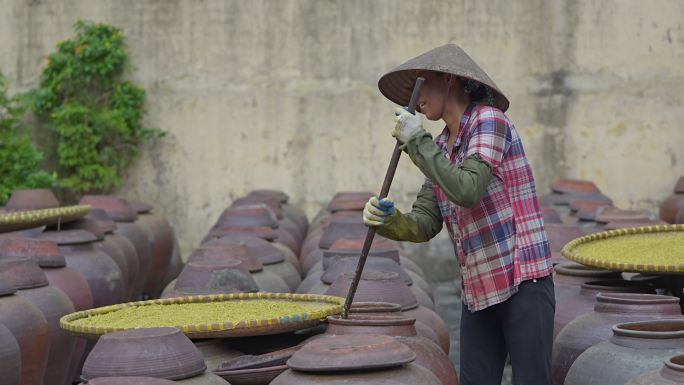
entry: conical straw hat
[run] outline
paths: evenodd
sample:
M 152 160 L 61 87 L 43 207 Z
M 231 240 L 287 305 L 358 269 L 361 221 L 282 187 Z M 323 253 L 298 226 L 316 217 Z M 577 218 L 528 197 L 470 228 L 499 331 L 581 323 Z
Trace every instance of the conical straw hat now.
M 493 106 L 505 112 L 509 106 L 509 101 L 493 81 L 473 60 L 462 48 L 455 44 L 447 44 L 431 50 L 423 54 L 411 59 L 395 68 L 381 77 L 378 84 L 381 93 L 390 100 L 402 106 L 408 106 L 415 81 L 420 71 L 428 70 L 451 74 L 478 82 L 491 90 L 493 97 Z

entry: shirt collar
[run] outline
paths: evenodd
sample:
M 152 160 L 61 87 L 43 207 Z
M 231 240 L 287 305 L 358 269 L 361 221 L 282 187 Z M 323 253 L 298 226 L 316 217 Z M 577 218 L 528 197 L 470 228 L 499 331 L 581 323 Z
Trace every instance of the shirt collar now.
M 460 121 L 459 133 L 458 136 L 454 142 L 453 147 L 456 148 L 460 145 L 465 131 L 466 131 L 467 125 L 474 109 L 477 104 L 472 102 L 465 109 Z M 446 147 L 448 139 L 449 134 L 449 130 L 446 125 L 436 142 L 442 151 L 446 151 Z

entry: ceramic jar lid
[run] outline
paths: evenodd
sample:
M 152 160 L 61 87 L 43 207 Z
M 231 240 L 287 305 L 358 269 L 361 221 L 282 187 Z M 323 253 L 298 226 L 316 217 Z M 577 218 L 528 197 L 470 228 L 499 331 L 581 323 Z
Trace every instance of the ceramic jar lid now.
M 209 261 L 214 261 L 218 263 L 225 261 L 236 259 L 240 260 L 250 273 L 263 270 L 263 265 L 259 259 L 249 255 L 246 246 L 237 244 L 229 245 L 231 244 L 216 244 L 212 245 L 204 245 L 199 248 L 194 250 L 189 257 L 188 261 L 204 260 Z
M 389 368 L 406 364 L 415 360 L 416 355 L 411 349 L 394 338 L 386 335 L 365 334 L 357 335 L 337 335 L 324 337 L 307 343 L 287 361 L 287 365 L 294 370 L 309 372 L 370 370 Z
M 54 208 L 58 207 L 61 205 L 51 190 L 47 189 L 27 189 L 25 190 L 16 190 L 12 193 L 5 206 L 6 209 L 13 210 L 32 210 Z
M 139 377 L 102 377 L 89 380 L 89 381 L 83 385 L 175 385 L 176 382 L 164 379 L 155 378 L 151 377 Z
M 265 240 L 250 235 L 234 234 L 227 234 L 218 238 L 212 239 L 203 244 L 210 246 L 216 244 L 236 244 L 246 246 L 250 256 L 256 257 L 265 265 L 269 265 L 282 262 L 285 260 L 285 256 L 282 251 Z
M 94 242 L 98 240 L 95 235 L 88 231 L 80 229 L 76 229 L 72 230 L 48 231 L 41 234 L 39 238 L 42 239 L 54 241 L 59 246 L 86 244 Z
M 87 218 L 94 219 L 99 225 L 102 230 L 106 233 L 112 233 L 117 228 L 116 224 L 103 209 L 99 208 L 92 208 L 90 212 L 86 217 Z
M 66 266 L 66 262 L 64 257 L 61 253 L 56 243 L 52 241 L 43 239 L 23 238 L 9 238 L 0 241 L 0 260 L 5 257 L 27 257 L 37 264 L 41 267 L 50 268 L 57 268 Z
M 87 380 L 99 377 L 132 376 L 145 376 L 173 380 L 180 380 L 193 377 L 202 374 L 207 368 L 202 354 L 182 332 L 175 328 L 164 327 L 158 328 L 133 329 L 125 331 L 109 333 L 101 336 L 84 363 L 82 377 Z
M 258 292 L 258 286 L 242 261 L 235 259 L 218 262 L 210 260 L 196 260 L 187 263 L 177 279 L 175 286 L 175 292 L 180 294 L 199 295 L 222 293 L 251 292 Z
M 88 204 L 95 208 L 99 208 L 105 210 L 111 219 L 118 222 L 134 222 L 137 218 L 137 212 L 131 208 L 131 207 L 125 199 L 119 197 L 107 195 L 86 195 L 81 198 L 79 204 Z
M 395 261 L 386 258 L 368 257 L 364 266 L 364 271 L 381 271 L 397 273 L 404 281 L 409 286 L 413 284 L 413 281 L 406 271 L 399 266 Z M 332 284 L 338 277 L 344 273 L 355 272 L 359 261 L 359 257 L 347 258 L 337 261 L 334 265 L 327 269 L 321 277 L 321 281 L 327 284 Z
M 6 282 L 18 289 L 28 289 L 47 286 L 49 283 L 45 274 L 36 263 L 26 257 L 18 257 L 14 258 L 0 259 L 0 281 Z

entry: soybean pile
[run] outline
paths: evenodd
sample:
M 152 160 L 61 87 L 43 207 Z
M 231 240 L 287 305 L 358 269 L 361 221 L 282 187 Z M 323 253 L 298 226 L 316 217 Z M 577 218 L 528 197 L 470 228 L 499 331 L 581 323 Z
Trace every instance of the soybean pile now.
M 130 306 L 108 313 L 91 315 L 73 321 L 73 325 L 89 327 L 116 328 L 128 329 L 132 328 L 185 326 L 185 325 L 237 323 L 252 320 L 272 319 L 290 315 L 323 311 L 330 309 L 335 305 L 327 303 L 300 301 L 296 302 L 280 300 L 237 300 L 233 301 L 194 303 L 158 305 Z
M 587 258 L 592 258 L 602 261 L 622 263 L 661 265 L 679 265 L 684 264 L 684 231 L 670 232 L 633 234 L 592 241 L 578 245 L 575 249 L 575 254 Z

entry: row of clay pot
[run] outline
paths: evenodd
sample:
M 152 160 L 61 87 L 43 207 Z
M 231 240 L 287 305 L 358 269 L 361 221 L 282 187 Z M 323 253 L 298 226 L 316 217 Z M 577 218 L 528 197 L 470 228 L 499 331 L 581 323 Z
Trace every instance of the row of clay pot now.
M 555 265 L 554 278 L 556 302 L 556 311 L 554 325 L 554 345 L 552 367 L 554 385 L 562 385 L 568 381 L 566 377 L 580 355 L 592 346 L 610 339 L 612 334 L 612 327 L 617 323 L 652 320 L 683 318 L 678 297 L 655 294 L 663 291 L 661 280 L 637 276 L 631 281 L 623 280 L 620 273 L 595 269 L 570 262 Z
M 223 293 L 252 292 L 293 292 L 301 282 L 300 265 L 296 255 L 308 225 L 307 217 L 299 210 L 287 203 L 288 197 L 284 193 L 272 190 L 257 190 L 242 198 L 237 199 L 232 205 L 224 210 L 199 247 L 190 254 L 187 263 L 176 280 L 169 283 L 161 294 L 163 298 L 185 295 L 197 295 Z
M 657 219 L 656 215 L 646 210 L 626 210 L 615 207 L 611 199 L 601 193 L 596 185 L 590 181 L 564 178 L 552 182 L 551 187 L 552 192 L 540 198 L 545 225 L 549 240 L 554 264 L 567 261 L 561 254 L 561 250 L 565 244 L 572 240 L 588 234 L 619 228 L 647 225 L 663 224 L 667 223 Z

